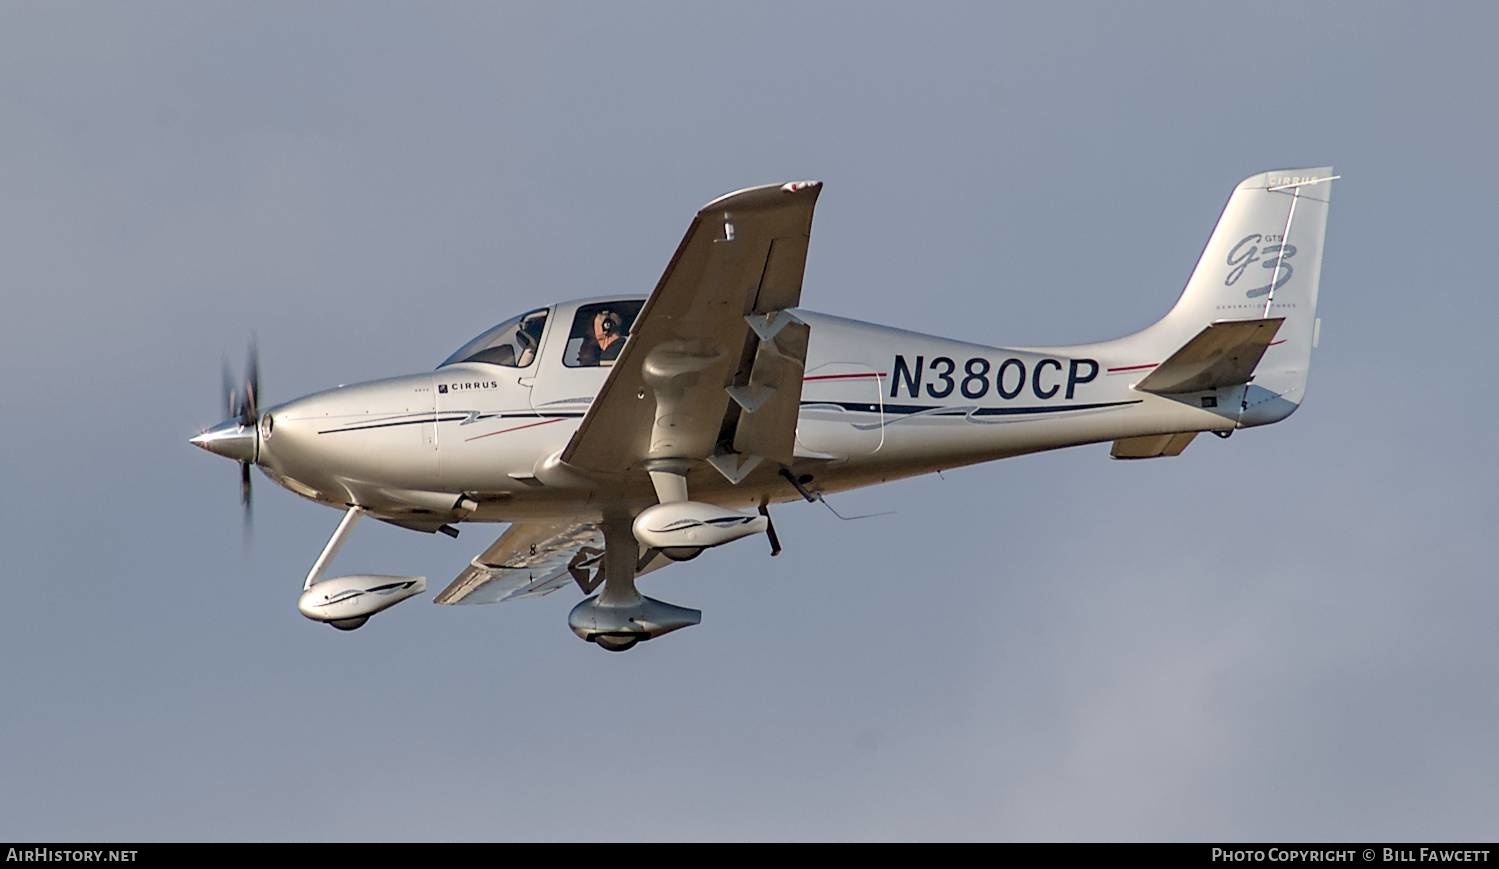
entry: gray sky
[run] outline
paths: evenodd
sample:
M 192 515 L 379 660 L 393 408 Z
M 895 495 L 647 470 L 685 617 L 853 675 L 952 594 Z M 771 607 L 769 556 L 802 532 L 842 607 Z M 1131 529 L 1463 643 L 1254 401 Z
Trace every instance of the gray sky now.
M 0 839 L 1492 839 L 1499 835 L 1499 635 L 1491 540 L 1496 521 L 1492 350 L 1496 117 L 1492 5 L 1354 3 L 941 5 L 795 4 L 0 3 L 0 494 L 0 548 L 8 555 L 0 634 Z M 258 332 L 267 402 L 354 380 L 427 369 L 481 329 L 537 303 L 652 287 L 695 208 L 731 188 L 795 178 L 823 179 L 804 296 L 806 307 L 987 343 L 1037 344 L 1102 339 L 1143 327 L 1172 304 L 1234 182 L 1257 170 L 1328 163 L 1341 171 L 1322 272 L 1322 334 L 1306 406 L 1285 424 L 1198 443 L 1173 461 L 1117 463 L 1098 445 L 845 494 L 848 510 L 899 510 L 898 516 L 844 524 L 810 505 L 780 511 L 785 554 L 772 563 L 752 540 L 648 580 L 650 594 L 705 610 L 703 625 L 616 656 L 575 640 L 564 623 L 575 596 L 456 610 L 409 602 L 349 636 L 307 622 L 294 609 L 301 579 L 339 518 L 258 478 L 256 541 L 241 551 L 235 468 L 185 443 L 222 414 L 218 363 Z M 441 588 L 499 529 L 468 525 L 458 541 L 361 524 L 336 564 L 339 570 L 421 574 Z

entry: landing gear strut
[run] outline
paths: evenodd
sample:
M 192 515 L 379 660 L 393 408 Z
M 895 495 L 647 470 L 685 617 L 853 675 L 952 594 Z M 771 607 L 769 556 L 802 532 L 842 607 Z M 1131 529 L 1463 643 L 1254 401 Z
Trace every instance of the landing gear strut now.
M 569 614 L 569 627 L 580 637 L 610 651 L 626 651 L 638 643 L 701 622 L 700 610 L 680 607 L 641 595 L 636 588 L 636 571 L 640 553 L 628 516 L 607 517 L 601 527 L 605 538 L 604 588 L 602 592 L 579 603 Z
M 324 579 L 323 575 L 354 525 L 364 513 L 362 508 L 353 505 L 347 512 L 306 577 L 302 593 L 298 601 L 298 610 L 309 619 L 328 624 L 341 631 L 353 631 L 363 626 L 371 616 L 426 590 L 426 579 L 418 576 L 354 575 Z

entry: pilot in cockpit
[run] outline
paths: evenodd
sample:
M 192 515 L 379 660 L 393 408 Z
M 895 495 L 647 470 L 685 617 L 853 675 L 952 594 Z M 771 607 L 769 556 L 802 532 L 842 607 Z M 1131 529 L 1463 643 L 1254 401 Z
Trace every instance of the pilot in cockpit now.
M 618 313 L 609 309 L 602 309 L 594 315 L 590 333 L 586 337 L 579 351 L 578 360 L 579 364 L 585 366 L 595 366 L 615 361 L 623 347 L 622 320 Z

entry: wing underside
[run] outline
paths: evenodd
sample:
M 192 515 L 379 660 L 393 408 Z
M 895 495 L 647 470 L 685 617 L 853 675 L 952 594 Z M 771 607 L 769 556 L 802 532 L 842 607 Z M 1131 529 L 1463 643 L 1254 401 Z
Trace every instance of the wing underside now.
M 513 524 L 487 549 L 477 557 L 434 599 L 435 603 L 447 605 L 496 603 L 521 598 L 543 596 L 573 583 L 586 592 L 591 592 L 604 577 L 604 537 L 597 525 L 570 520 Z M 639 573 L 647 573 L 672 562 L 657 554 Z

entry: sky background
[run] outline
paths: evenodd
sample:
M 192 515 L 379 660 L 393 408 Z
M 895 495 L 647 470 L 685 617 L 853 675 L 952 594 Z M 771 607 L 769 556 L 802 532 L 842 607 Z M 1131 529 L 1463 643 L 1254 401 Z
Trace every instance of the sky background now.
M 0 544 L 6 556 L 0 622 L 0 840 L 665 839 L 1493 839 L 1499 836 L 1499 657 L 1492 335 L 1495 319 L 1496 6 L 1476 3 L 998 4 L 22 3 L 0 0 Z M 302 578 L 339 518 L 258 476 L 254 547 L 242 549 L 235 467 L 186 443 L 223 416 L 219 364 L 259 334 L 265 404 L 343 383 L 427 369 L 488 325 L 552 300 L 651 289 L 696 207 L 730 189 L 791 179 L 823 179 L 803 297 L 805 307 L 984 343 L 1033 345 L 1103 339 L 1144 327 L 1172 305 L 1234 183 L 1259 170 L 1328 164 L 1341 171 L 1329 223 L 1319 312 L 1324 320 L 1305 407 L 1284 424 L 1197 443 L 1176 460 L 1110 462 L 1106 444 L 1007 461 L 841 495 L 840 509 L 899 513 L 848 524 L 809 504 L 780 510 L 781 558 L 752 539 L 647 580 L 648 594 L 704 610 L 703 625 L 613 656 L 575 639 L 565 626 L 574 593 L 501 606 L 448 609 L 412 601 L 348 635 L 306 621 L 294 609 Z M 439 590 L 501 529 L 467 525 L 459 541 L 363 522 L 334 565 L 339 572 L 421 573 Z

